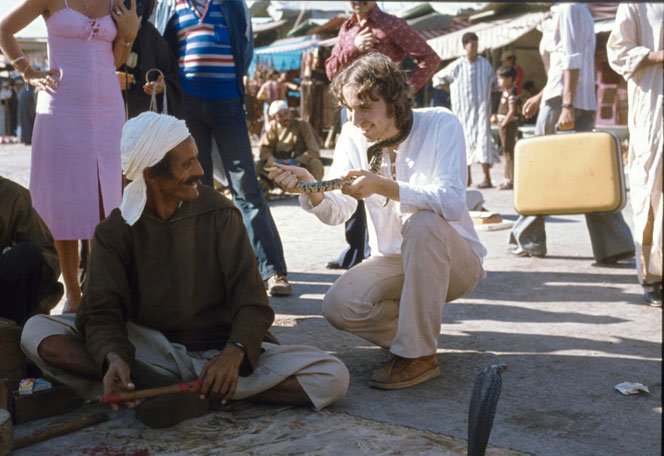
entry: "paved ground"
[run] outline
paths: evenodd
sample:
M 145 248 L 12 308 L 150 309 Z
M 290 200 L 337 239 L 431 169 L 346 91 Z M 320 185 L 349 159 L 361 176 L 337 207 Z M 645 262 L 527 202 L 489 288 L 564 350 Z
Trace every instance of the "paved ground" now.
M 464 454 L 459 447 L 443 446 L 442 438 L 465 439 L 467 432 L 467 410 L 474 378 L 481 369 L 499 361 L 508 365 L 490 442 L 498 447 L 541 455 L 661 455 L 662 394 L 661 377 L 662 310 L 645 305 L 631 259 L 612 267 L 593 267 L 592 251 L 583 216 L 550 216 L 547 227 L 549 255 L 543 259 L 512 258 L 505 252 L 509 231 L 479 232 L 490 253 L 484 264 L 488 274 L 471 294 L 445 306 L 438 351 L 442 375 L 437 379 L 408 390 L 388 392 L 368 388 L 367 382 L 373 371 L 388 359 L 388 353 L 356 337 L 335 330 L 321 317 L 320 306 L 324 293 L 339 275 L 323 266 L 344 248 L 343 227 L 327 227 L 299 209 L 293 197 L 270 202 L 282 239 L 294 292 L 292 298 L 271 298 L 278 316 L 274 331 L 283 343 L 307 343 L 327 350 L 343 359 L 352 374 L 349 394 L 322 414 L 290 408 L 239 407 L 238 415 L 211 414 L 196 421 L 225 431 L 232 417 L 264 412 L 270 416 L 255 433 L 283 422 L 298 422 L 271 441 L 292 440 L 292 446 L 262 446 L 244 442 L 242 450 L 221 438 L 214 442 L 215 451 L 194 446 L 142 446 L 143 454 Z M 72 450 L 61 454 L 140 454 L 132 438 L 165 439 L 169 434 L 149 432 L 125 411 L 104 425 L 20 451 L 15 454 L 41 454 L 57 445 Z M 27 186 L 30 151 L 23 146 L 0 146 L 0 173 Z M 502 213 L 506 220 L 516 220 L 511 191 L 483 190 L 486 209 Z M 649 387 L 651 393 L 623 397 L 613 386 L 625 381 L 639 382 Z M 117 444 L 113 453 L 100 447 L 91 453 L 89 442 L 111 434 Z M 324 418 L 336 421 L 329 432 L 309 432 L 308 425 Z M 492 169 L 494 184 L 502 182 L 502 165 Z M 334 440 L 328 446 L 312 443 L 325 436 Z M 631 209 L 622 211 L 631 227 Z M 480 182 L 479 169 L 473 169 L 474 182 Z M 352 428 L 337 425 L 349 421 Z M 338 447 L 344 439 L 348 446 Z

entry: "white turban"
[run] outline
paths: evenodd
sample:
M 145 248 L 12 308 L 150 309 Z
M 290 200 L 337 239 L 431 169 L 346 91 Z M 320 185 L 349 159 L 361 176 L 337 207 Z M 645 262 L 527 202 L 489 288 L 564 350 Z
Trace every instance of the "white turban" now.
M 277 100 L 273 102 L 272 102 L 269 108 L 268 113 L 270 116 L 273 116 L 280 111 L 284 109 L 289 110 L 288 106 L 286 102 L 282 100 Z
M 145 112 L 127 121 L 123 128 L 121 143 L 122 163 L 122 170 L 127 179 L 131 181 L 125 188 L 120 209 L 122 215 L 129 225 L 133 225 L 140 217 L 144 209 L 147 198 L 146 185 L 143 174 L 144 169 L 153 166 L 162 160 L 168 152 L 190 136 L 189 132 L 184 121 L 171 116 L 152 112 Z

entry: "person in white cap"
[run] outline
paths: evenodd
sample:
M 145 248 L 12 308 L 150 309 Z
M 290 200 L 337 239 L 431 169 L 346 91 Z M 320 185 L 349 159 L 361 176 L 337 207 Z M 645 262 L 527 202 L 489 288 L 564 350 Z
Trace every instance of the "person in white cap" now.
M 125 189 L 122 205 L 97 226 L 93 241 L 89 278 L 77 316 L 35 316 L 26 323 L 22 336 L 22 349 L 49 377 L 67 385 L 83 398 L 139 388 L 153 387 L 201 378 L 201 395 L 170 395 L 144 401 L 137 409 L 136 417 L 151 427 L 164 427 L 207 412 L 211 401 L 246 399 L 281 404 L 311 404 L 319 410 L 345 395 L 350 377 L 342 361 L 312 347 L 277 345 L 268 330 L 274 318 L 240 212 L 224 195 L 197 183 L 203 174 L 195 142 L 182 120 L 148 111 L 125 123 L 122 140 L 122 166 L 130 183 Z
M 271 165 L 276 163 L 300 166 L 306 169 L 319 181 L 323 178 L 324 168 L 320 156 L 320 146 L 313 128 L 307 121 L 294 118 L 286 102 L 282 100 L 278 100 L 271 103 L 268 113 L 272 119 L 268 125 L 259 143 L 260 161 L 256 170 L 261 179 L 264 189 L 274 188 L 274 184 L 265 177 L 265 172 L 261 169 L 266 165 Z

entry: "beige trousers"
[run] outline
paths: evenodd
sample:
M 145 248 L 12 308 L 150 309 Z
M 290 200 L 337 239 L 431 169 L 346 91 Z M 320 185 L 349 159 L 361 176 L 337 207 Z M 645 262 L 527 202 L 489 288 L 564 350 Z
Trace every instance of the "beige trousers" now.
M 419 211 L 411 216 L 404 224 L 402 231 L 401 255 L 371 257 L 343 274 L 328 291 L 323 301 L 322 310 L 325 317 L 334 327 L 350 332 L 382 347 L 389 348 L 393 354 L 407 358 L 415 358 L 437 353 L 437 338 L 440 333 L 441 317 L 444 304 L 471 292 L 484 273 L 480 261 L 467 240 L 463 239 L 447 221 L 431 211 Z
M 237 389 L 232 399 L 241 400 L 272 388 L 290 376 L 295 376 L 316 408 L 321 409 L 344 396 L 349 385 L 349 373 L 344 364 L 338 359 L 313 347 L 262 343 L 264 351 L 260 354 L 256 368 L 251 375 L 239 378 Z M 176 383 L 197 378 L 206 362 L 218 354 L 220 350 L 210 350 L 199 352 L 188 351 L 183 345 L 172 343 L 159 331 L 128 322 L 127 327 L 129 339 L 136 349 L 136 368 L 146 376 Z M 81 336 L 74 324 L 75 316 L 66 314 L 53 316 L 41 315 L 31 318 L 25 325 L 22 333 L 21 346 L 26 355 L 49 377 L 72 388 L 75 393 L 86 400 L 102 394 L 101 382 L 89 380 L 47 364 L 38 354 L 39 344 L 47 337 L 53 335 L 68 335 L 82 341 Z M 141 380 L 135 378 L 138 387 Z

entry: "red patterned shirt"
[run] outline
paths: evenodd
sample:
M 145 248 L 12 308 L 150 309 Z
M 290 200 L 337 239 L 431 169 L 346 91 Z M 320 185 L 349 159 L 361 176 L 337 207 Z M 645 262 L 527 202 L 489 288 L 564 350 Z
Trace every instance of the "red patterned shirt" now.
M 435 72 L 441 60 L 433 49 L 410 27 L 406 21 L 384 12 L 376 6 L 369 13 L 367 19 L 361 26 L 354 14 L 343 23 L 338 36 L 338 40 L 332 51 L 331 56 L 326 60 L 325 65 L 327 75 L 330 80 L 342 69 L 361 54 L 355 45 L 354 40 L 361 29 L 368 27 L 378 40 L 373 49 L 387 56 L 395 62 L 400 65 L 406 53 L 417 62 L 417 66 L 412 70 L 409 81 L 416 91 L 421 89 Z

